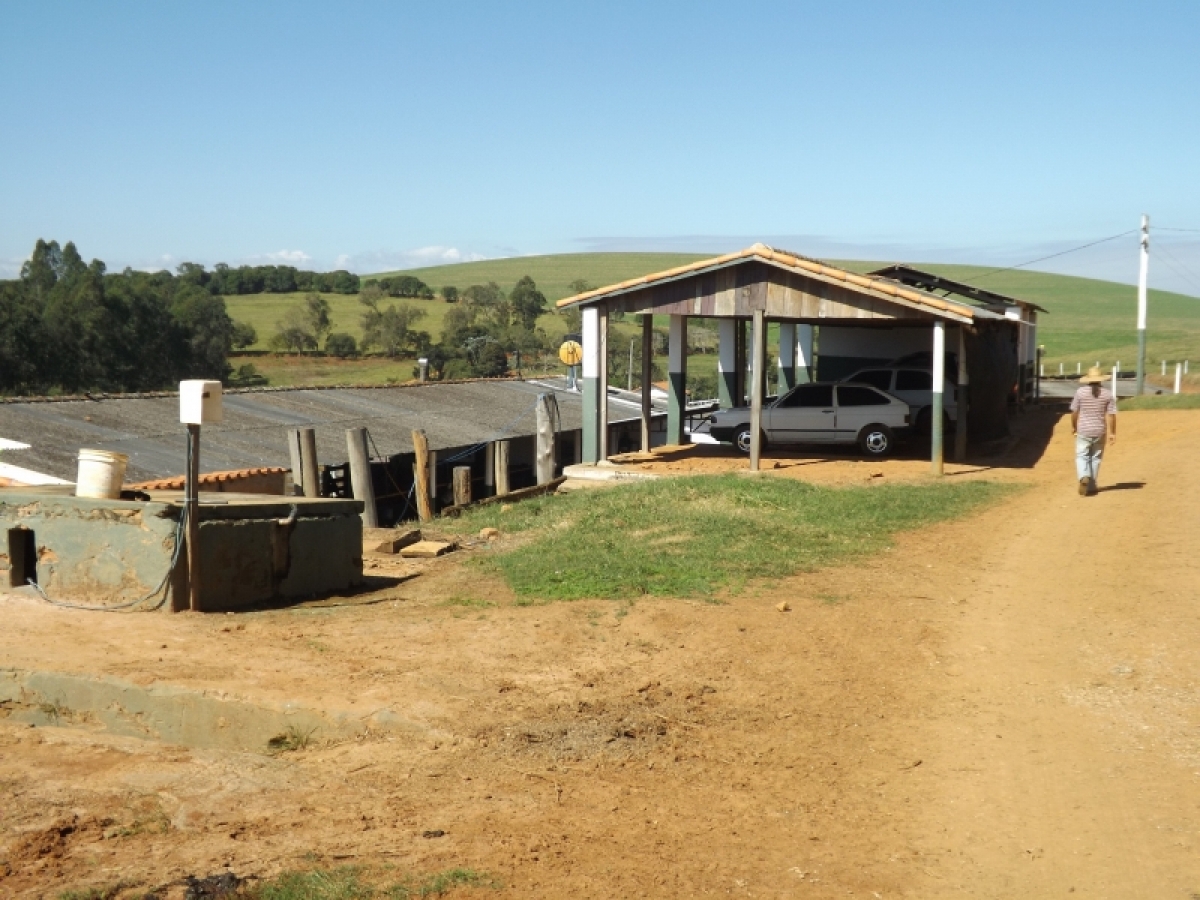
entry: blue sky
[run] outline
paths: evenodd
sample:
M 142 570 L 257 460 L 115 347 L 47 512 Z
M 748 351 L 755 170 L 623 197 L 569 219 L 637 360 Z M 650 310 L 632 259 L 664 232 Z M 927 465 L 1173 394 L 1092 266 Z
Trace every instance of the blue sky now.
M 468 258 L 595 249 L 727 250 L 759 239 L 813 255 L 1012 264 L 1136 227 L 1143 211 L 1158 225 L 1200 229 L 1199 4 L 1174 2 L 838 3 L 480 3 L 8 2 L 0 8 L 0 273 L 10 276 L 38 237 L 68 240 L 113 267 L 282 261 L 322 269 L 342 264 L 360 272 Z M 1200 294 L 1200 232 L 1160 232 L 1155 238 L 1178 265 L 1152 264 L 1152 285 Z M 1042 266 L 1121 280 L 1136 278 L 1136 238 L 1132 236 Z

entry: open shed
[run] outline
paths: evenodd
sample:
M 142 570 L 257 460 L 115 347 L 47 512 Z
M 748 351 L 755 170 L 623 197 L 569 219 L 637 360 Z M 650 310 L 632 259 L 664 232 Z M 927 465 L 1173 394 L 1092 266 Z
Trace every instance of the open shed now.
M 596 463 L 609 457 L 607 407 L 600 399 L 607 396 L 607 320 L 613 312 L 642 316 L 642 450 L 650 450 L 650 395 L 653 316 L 669 318 L 667 444 L 685 442 L 688 318 L 714 319 L 718 326 L 718 393 L 723 408 L 749 397 L 753 436 L 749 467 L 758 469 L 761 447 L 760 421 L 764 395 L 768 322 L 779 326 L 779 379 L 781 391 L 813 377 L 814 329 L 904 329 L 907 334 L 921 336 L 932 357 L 935 413 L 931 418 L 932 466 L 937 473 L 942 471 L 941 389 L 947 352 L 947 328 L 956 351 L 958 409 L 981 410 L 1001 419 L 999 427 L 984 420 L 984 432 L 1002 430 L 1009 396 L 1016 383 L 1022 350 L 1036 345 L 1036 319 L 1030 306 L 990 295 L 970 303 L 962 285 L 933 284 L 934 276 L 908 269 L 860 275 L 799 255 L 758 244 L 744 250 L 586 292 L 560 301 L 558 307 L 581 307 L 583 347 L 583 462 Z M 958 427 L 955 454 L 965 454 L 968 424 L 976 428 L 981 416 L 974 415 Z M 980 389 L 969 394 L 973 369 L 980 372 Z

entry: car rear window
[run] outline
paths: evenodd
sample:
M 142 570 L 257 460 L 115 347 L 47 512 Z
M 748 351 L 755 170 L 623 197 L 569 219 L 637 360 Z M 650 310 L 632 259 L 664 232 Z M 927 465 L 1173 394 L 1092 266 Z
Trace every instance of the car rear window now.
M 833 407 L 833 385 L 805 385 L 796 388 L 790 393 L 784 396 L 778 405 L 782 408 L 811 407 Z
M 902 370 L 897 372 L 896 383 L 896 390 L 932 390 L 932 376 L 930 372 L 918 370 Z
M 858 406 L 885 405 L 889 404 L 889 400 L 878 392 L 866 387 L 850 386 L 839 386 L 837 390 L 838 404 L 843 407 Z
M 869 384 L 881 390 L 886 391 L 890 389 L 891 385 L 891 381 L 892 371 L 887 369 L 881 370 L 870 370 L 859 373 L 847 380 Z

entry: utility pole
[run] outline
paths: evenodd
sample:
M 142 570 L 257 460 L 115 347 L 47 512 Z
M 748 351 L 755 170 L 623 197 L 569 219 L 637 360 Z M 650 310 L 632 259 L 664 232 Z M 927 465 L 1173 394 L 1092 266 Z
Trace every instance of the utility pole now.
M 1143 215 L 1141 228 L 1137 323 L 1138 335 L 1138 355 L 1135 394 L 1139 396 L 1143 393 L 1144 385 L 1146 346 L 1147 292 L 1149 253 L 1149 215 Z

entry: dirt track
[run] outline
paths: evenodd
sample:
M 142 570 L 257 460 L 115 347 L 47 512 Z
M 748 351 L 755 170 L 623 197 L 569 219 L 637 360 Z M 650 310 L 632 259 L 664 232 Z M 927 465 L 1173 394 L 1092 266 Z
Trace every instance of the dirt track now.
M 141 684 L 168 684 L 267 702 L 287 700 L 370 715 L 385 706 L 404 714 L 402 729 L 279 756 L 182 749 L 75 728 L 29 728 L 0 718 L 0 895 L 37 897 L 123 879 L 149 887 L 228 866 L 240 874 L 267 874 L 288 866 L 356 862 L 422 872 L 462 865 L 493 873 L 506 887 L 479 896 L 1035 897 L 1190 898 L 1200 891 L 1200 667 L 1197 611 L 1198 479 L 1181 464 L 1195 453 L 1200 414 L 1189 412 L 1122 413 L 1120 441 L 1105 465 L 1101 482 L 1125 488 L 1077 497 L 1064 422 L 1034 468 L 955 475 L 1026 480 L 1032 489 L 972 518 L 902 536 L 894 550 L 861 564 L 780 581 L 720 605 L 665 600 L 514 608 L 505 590 L 449 557 L 372 605 L 265 612 L 236 617 L 91 615 L 47 609 L 28 597 L 0 597 L 0 666 L 100 673 Z M 883 478 L 921 477 L 917 462 L 886 463 Z M 445 606 L 447 597 L 490 599 L 496 607 Z

